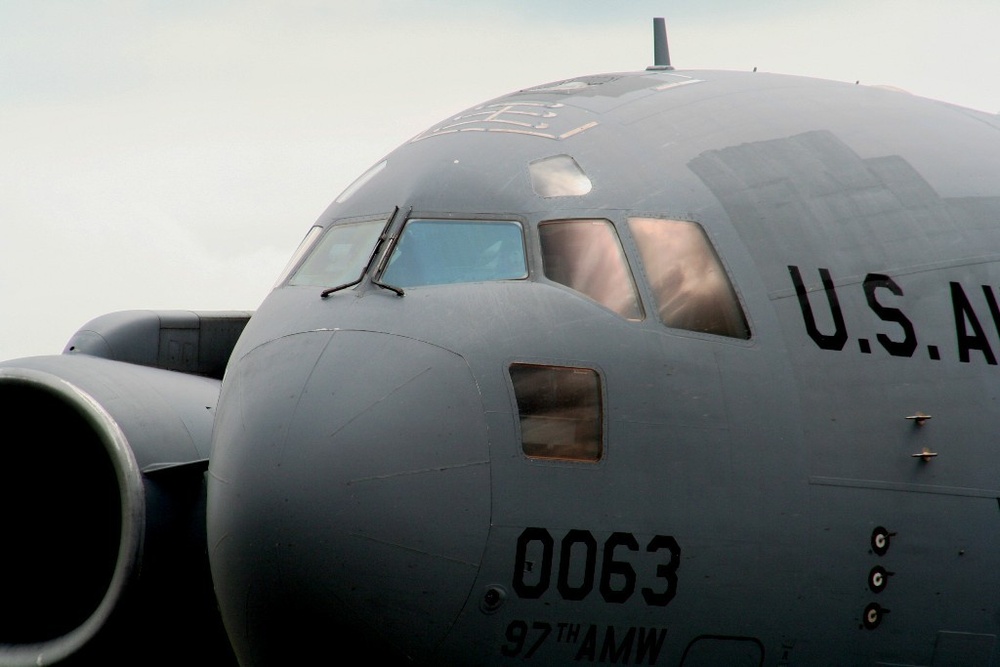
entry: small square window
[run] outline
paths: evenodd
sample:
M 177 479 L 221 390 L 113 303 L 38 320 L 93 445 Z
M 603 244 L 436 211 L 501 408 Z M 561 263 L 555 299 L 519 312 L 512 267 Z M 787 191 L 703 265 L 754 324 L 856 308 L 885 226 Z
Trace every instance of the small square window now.
M 530 458 L 555 459 L 595 462 L 603 458 L 603 417 L 600 376 L 594 369 L 515 363 L 509 369 L 518 406 L 522 447 L 525 454 Z

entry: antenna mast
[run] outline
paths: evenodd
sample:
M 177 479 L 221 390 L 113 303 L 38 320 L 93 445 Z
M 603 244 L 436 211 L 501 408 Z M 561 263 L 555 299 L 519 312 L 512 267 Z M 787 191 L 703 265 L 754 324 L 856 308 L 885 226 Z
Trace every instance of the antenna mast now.
M 654 65 L 647 67 L 647 70 L 674 70 L 670 63 L 669 50 L 667 40 L 665 21 L 663 17 L 653 18 L 654 56 Z

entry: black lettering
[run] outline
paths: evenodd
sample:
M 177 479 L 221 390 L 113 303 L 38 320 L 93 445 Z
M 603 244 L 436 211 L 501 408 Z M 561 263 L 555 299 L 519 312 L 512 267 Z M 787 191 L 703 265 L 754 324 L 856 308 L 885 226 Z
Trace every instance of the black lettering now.
M 1000 307 L 998 307 L 998 302 L 991 287 L 987 285 L 983 285 L 982 288 L 989 307 L 994 324 L 996 330 L 1000 333 Z
M 589 531 L 581 530 L 570 530 L 562 540 L 559 567 L 557 587 L 563 599 L 574 601 L 582 600 L 589 594 L 593 587 L 596 567 L 596 540 Z M 579 586 L 574 587 L 569 584 L 569 574 L 573 548 L 574 544 L 582 544 L 585 548 L 585 567 L 583 580 Z
M 665 548 L 670 551 L 670 560 L 665 564 L 658 564 L 656 570 L 656 577 L 666 579 L 666 589 L 657 593 L 650 588 L 642 588 L 642 595 L 648 605 L 655 606 L 665 606 L 676 596 L 677 580 L 677 572 L 680 562 L 680 548 L 674 537 L 658 535 L 651 540 L 646 549 L 647 552 L 655 552 Z
M 607 662 L 610 657 L 611 664 L 616 664 L 620 659 L 627 664 L 631 655 L 632 646 L 636 630 L 635 627 L 630 627 L 620 645 L 615 642 L 615 630 L 613 626 L 608 626 L 606 630 L 604 641 L 601 652 L 600 657 L 601 662 Z
M 672 536 L 655 535 L 644 550 L 655 557 L 643 558 L 636 555 L 640 550 L 635 536 L 626 532 L 614 532 L 604 542 L 599 585 L 599 590 L 604 601 L 613 604 L 624 604 L 634 595 L 638 579 L 636 568 L 641 564 L 643 571 L 655 564 L 655 577 L 662 580 L 661 584 L 642 588 L 641 593 L 647 605 L 664 607 L 676 596 L 677 570 L 680 564 L 680 547 Z M 545 595 L 551 584 L 555 545 L 552 535 L 543 527 L 526 527 L 517 538 L 512 586 L 516 594 L 522 599 L 539 599 Z M 598 542 L 589 530 L 572 529 L 561 539 L 558 565 L 556 571 L 558 596 L 567 601 L 582 601 L 590 595 L 595 585 Z M 566 634 L 572 634 L 574 642 L 580 631 L 580 627 L 561 624 L 557 627 L 560 642 Z
M 523 648 L 527 632 L 527 625 L 524 621 L 514 620 L 508 626 L 505 634 L 509 644 L 501 647 L 501 652 L 504 656 L 513 657 L 519 654 Z
M 808 334 L 821 349 L 838 351 L 843 349 L 848 337 L 845 322 L 833 282 L 828 269 L 820 268 L 819 271 L 830 309 L 835 329 L 834 334 L 823 334 L 818 329 L 809 298 L 798 267 L 789 265 L 788 269 L 796 292 L 806 328 Z
M 635 664 L 641 664 L 648 654 L 648 664 L 652 665 L 656 663 L 666 635 L 667 629 L 645 628 L 639 628 L 638 643 L 635 660 Z
M 574 659 L 576 661 L 586 660 L 590 662 L 594 662 L 596 658 L 596 626 L 590 625 L 586 633 L 579 649 Z
M 636 574 L 631 564 L 626 561 L 614 561 L 614 552 L 617 547 L 622 546 L 633 552 L 638 551 L 638 543 L 634 536 L 629 533 L 621 532 L 615 532 L 605 543 L 603 553 L 602 573 L 599 589 L 604 600 L 610 603 L 624 603 L 634 593 L 636 582 Z M 618 575 L 624 580 L 621 588 L 616 590 L 611 587 L 612 575 Z
M 528 527 L 520 535 L 517 542 L 515 564 L 512 586 L 520 598 L 537 599 L 547 590 L 550 582 L 553 546 L 553 540 L 547 530 L 537 527 Z M 528 545 L 532 542 L 539 542 L 542 547 L 542 564 L 538 577 L 538 581 L 534 584 L 526 583 L 524 579 L 525 572 L 529 569 L 527 563 L 527 553 Z
M 534 643 L 524 656 L 525 659 L 531 658 L 532 656 L 544 642 L 551 632 L 552 628 L 550 624 L 543 622 L 535 621 L 532 625 L 532 629 L 541 631 L 539 638 Z
M 882 274 L 869 273 L 865 278 L 863 286 L 868 304 L 872 311 L 883 321 L 896 323 L 903 329 L 904 337 L 902 341 L 894 341 L 886 335 L 881 333 L 877 334 L 877 340 L 891 356 L 912 357 L 917 345 L 917 341 L 913 325 L 899 309 L 886 307 L 879 303 L 875 295 L 875 289 L 884 288 L 890 290 L 895 296 L 903 296 L 903 291 L 893 279 L 886 275 Z
M 969 363 L 970 359 L 970 350 L 978 350 L 982 352 L 988 364 L 996 365 L 997 361 L 987 339 L 984 331 L 961 285 L 955 281 L 950 284 L 959 356 L 961 362 Z M 973 333 L 969 334 L 967 328 L 967 324 L 972 327 Z

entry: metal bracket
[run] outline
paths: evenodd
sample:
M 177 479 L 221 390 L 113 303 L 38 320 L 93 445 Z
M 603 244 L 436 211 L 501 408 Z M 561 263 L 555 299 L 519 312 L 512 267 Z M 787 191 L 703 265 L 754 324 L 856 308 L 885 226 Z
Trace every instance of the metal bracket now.
M 924 425 L 924 423 L 932 418 L 932 415 L 927 415 L 919 411 L 914 414 L 906 417 L 907 420 L 911 420 L 915 421 L 916 426 L 920 427 Z

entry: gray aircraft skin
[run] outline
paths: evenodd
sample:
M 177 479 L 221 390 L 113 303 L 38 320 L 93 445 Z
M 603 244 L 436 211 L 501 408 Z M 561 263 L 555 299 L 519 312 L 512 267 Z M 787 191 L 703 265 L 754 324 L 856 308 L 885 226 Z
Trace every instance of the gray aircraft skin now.
M 28 440 L 5 445 L 4 517 L 12 544 L 35 544 L 0 575 L 9 595 L 0 616 L 0 665 L 187 660 L 186 664 L 334 664 L 352 651 L 420 665 L 996 665 L 1000 612 L 1000 296 L 1000 118 L 888 89 L 757 72 L 683 71 L 661 68 L 572 79 L 517 91 L 450 117 L 407 142 L 366 173 L 321 215 L 275 288 L 255 313 L 117 312 L 84 326 L 61 355 L 8 361 L 0 366 L 0 395 L 11 414 L 46 413 Z

